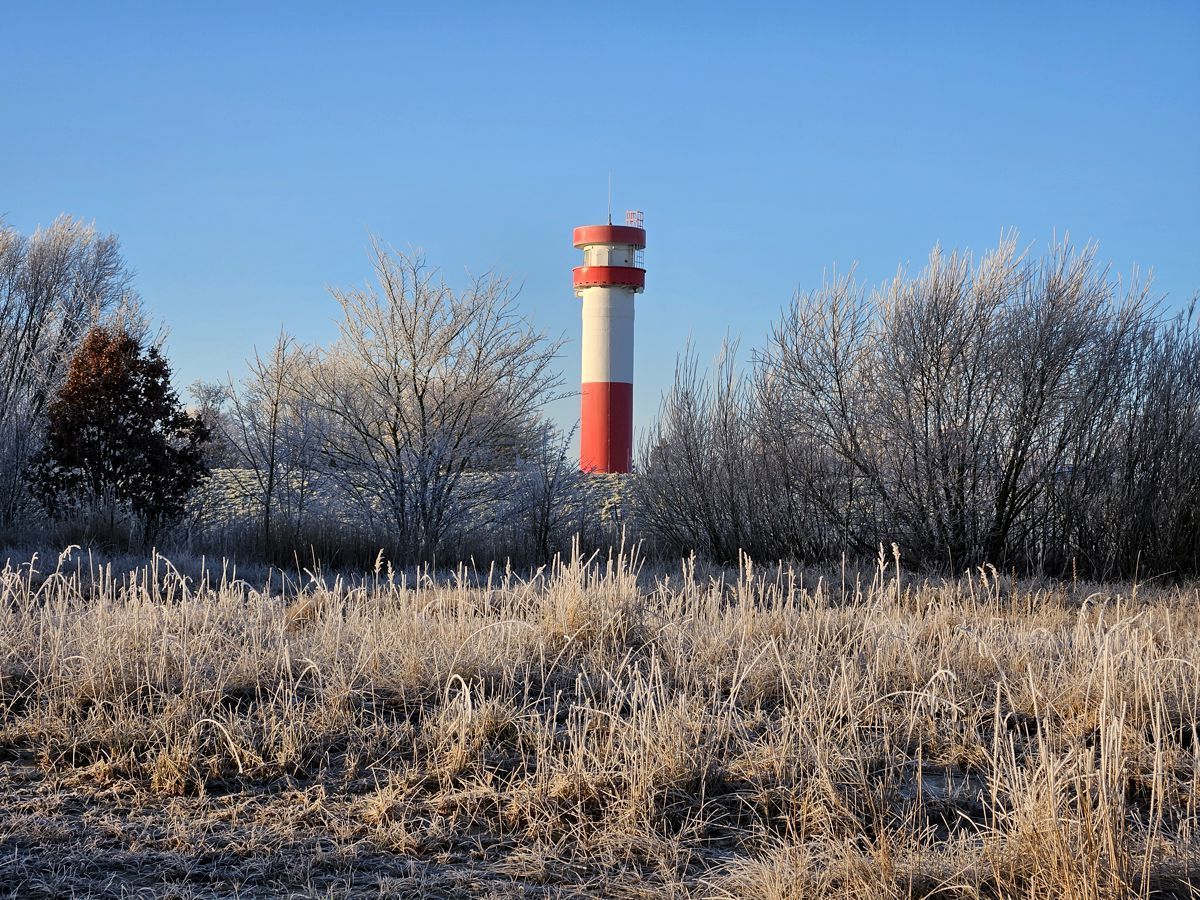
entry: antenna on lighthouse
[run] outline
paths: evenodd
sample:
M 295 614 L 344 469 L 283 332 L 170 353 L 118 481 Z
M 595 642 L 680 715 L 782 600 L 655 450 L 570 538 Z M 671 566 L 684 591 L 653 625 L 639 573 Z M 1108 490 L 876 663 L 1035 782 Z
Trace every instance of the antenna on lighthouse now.
M 608 224 L 612 225 L 612 174 L 610 170 L 608 174 Z

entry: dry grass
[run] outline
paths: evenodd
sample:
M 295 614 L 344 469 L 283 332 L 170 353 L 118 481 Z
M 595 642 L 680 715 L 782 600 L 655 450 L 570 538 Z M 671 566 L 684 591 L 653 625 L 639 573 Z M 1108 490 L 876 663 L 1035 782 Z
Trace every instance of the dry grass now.
M 1200 594 L 1192 589 L 1012 585 L 988 571 L 954 582 L 910 581 L 891 568 L 819 578 L 780 568 L 713 576 L 688 563 L 672 574 L 642 572 L 627 559 L 589 565 L 577 560 L 536 576 L 400 580 L 379 568 L 362 583 L 327 582 L 289 591 L 216 576 L 191 580 L 158 557 L 139 570 L 119 573 L 64 559 L 52 574 L 12 565 L 0 573 L 0 896 L 559 896 L 775 898 L 1200 896 Z

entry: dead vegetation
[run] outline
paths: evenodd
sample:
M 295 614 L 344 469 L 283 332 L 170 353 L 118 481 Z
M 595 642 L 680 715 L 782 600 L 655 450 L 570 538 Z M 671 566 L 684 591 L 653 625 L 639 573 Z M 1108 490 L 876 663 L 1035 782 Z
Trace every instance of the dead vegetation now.
M 395 575 L 382 563 L 361 582 L 311 576 L 305 586 L 217 574 L 184 576 L 160 557 L 126 574 L 65 557 L 54 567 L 8 565 L 0 574 L 0 896 L 585 896 L 741 898 L 844 897 L 1200 897 L 1200 595 L 1195 589 L 1012 583 L 987 568 L 953 581 L 911 579 L 888 560 L 873 571 L 819 573 L 772 569 L 646 571 L 622 556 L 609 562 L 574 559 L 531 577 L 463 571 L 441 579 Z

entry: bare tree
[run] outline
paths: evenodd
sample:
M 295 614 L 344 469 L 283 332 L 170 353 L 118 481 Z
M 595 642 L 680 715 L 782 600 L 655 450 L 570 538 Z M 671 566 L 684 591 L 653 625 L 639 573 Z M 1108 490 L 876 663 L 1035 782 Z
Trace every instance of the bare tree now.
M 814 535 L 813 551 L 831 544 L 844 551 L 867 552 L 878 538 L 879 507 L 885 502 L 885 482 L 872 458 L 877 449 L 870 423 L 870 365 L 876 340 L 873 328 L 874 310 L 851 273 L 833 276 L 819 290 L 797 297 L 774 329 L 768 348 L 757 356 L 759 392 L 764 407 L 762 419 L 768 437 L 781 451 L 780 465 L 792 487 L 787 496 L 795 529 Z
M 1126 342 L 1148 320 L 1145 295 L 1135 290 L 1119 301 L 1107 272 L 1095 264 L 1093 247 L 1075 253 L 1065 242 L 1036 262 L 1018 254 L 1013 236 L 973 266 L 969 257 L 935 250 L 926 269 L 912 280 L 902 276 L 869 297 L 843 280 L 800 300 L 775 329 L 767 359 L 784 385 L 796 419 L 825 438 L 847 466 L 846 496 L 866 494 L 875 510 L 876 528 L 860 530 L 859 550 L 879 539 L 898 540 L 913 558 L 967 564 L 985 559 L 1011 561 L 1045 555 L 1036 515 L 1050 488 L 1069 467 L 1070 452 L 1090 433 L 1114 388 Z
M 329 421 L 324 450 L 327 477 L 338 483 L 364 523 L 386 529 L 398 550 L 411 558 L 430 558 L 453 530 L 460 530 L 501 497 L 503 481 L 472 476 L 511 462 L 532 439 L 539 409 L 554 396 L 562 380 L 551 365 L 560 347 L 516 315 L 512 290 L 504 279 L 489 275 L 472 281 L 465 290 L 453 292 L 418 255 L 400 255 L 374 240 L 371 255 L 377 283 L 366 288 L 331 291 L 342 308 L 338 341 L 317 353 L 300 387 L 304 395 Z
M 269 550 L 280 536 L 281 525 L 293 538 L 302 527 L 317 475 L 318 459 L 325 430 L 320 411 L 303 398 L 298 388 L 311 368 L 311 354 L 282 330 L 268 355 L 256 351 L 247 363 L 248 373 L 239 384 L 201 386 L 193 393 L 218 397 L 223 413 L 219 418 L 221 434 L 230 451 L 231 463 L 248 474 L 250 500 L 258 511 L 259 531 L 263 546 Z
M 530 451 L 517 461 L 511 492 L 511 505 L 506 515 L 530 543 L 534 556 L 541 561 L 547 561 L 556 550 L 564 550 L 572 535 L 575 512 L 583 501 L 582 490 L 585 477 L 570 454 L 571 433 L 562 433 L 545 421 L 537 427 L 535 440 Z
M 1087 401 L 1096 412 L 1086 431 L 1071 446 L 1071 464 L 1055 482 L 1041 519 L 1053 532 L 1046 543 L 1063 545 L 1065 558 L 1078 557 L 1089 571 L 1108 573 L 1200 571 L 1200 471 L 1200 323 L 1194 301 L 1190 309 L 1165 322 L 1144 321 L 1124 336 L 1114 360 L 1101 360 L 1100 368 L 1113 372 L 1104 391 L 1094 390 Z
M 787 502 L 788 485 L 780 476 L 779 453 L 753 381 L 740 376 L 736 362 L 738 342 L 727 340 L 710 373 L 701 373 L 690 347 L 678 360 L 673 385 L 663 399 L 659 415 L 642 446 L 634 488 L 640 524 L 658 542 L 675 551 L 701 550 L 720 561 L 733 562 L 741 551 L 764 557 L 788 554 L 791 541 L 802 538 L 786 524 L 793 507 Z

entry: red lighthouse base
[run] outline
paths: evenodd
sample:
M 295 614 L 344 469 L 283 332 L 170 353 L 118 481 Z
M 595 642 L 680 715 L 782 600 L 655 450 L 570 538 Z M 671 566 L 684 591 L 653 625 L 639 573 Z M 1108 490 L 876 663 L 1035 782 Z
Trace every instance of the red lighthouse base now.
M 621 382 L 591 382 L 582 384 L 582 417 L 580 469 L 586 472 L 629 473 L 632 467 L 633 407 L 633 384 Z

